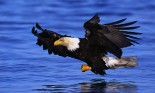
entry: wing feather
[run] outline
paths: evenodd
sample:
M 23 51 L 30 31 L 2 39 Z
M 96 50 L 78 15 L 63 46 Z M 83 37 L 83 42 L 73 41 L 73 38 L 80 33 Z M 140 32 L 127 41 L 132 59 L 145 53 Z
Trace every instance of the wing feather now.
M 123 22 L 128 18 L 126 18 L 113 22 L 105 24 L 103 25 L 113 25 L 118 24 Z
M 133 32 L 129 31 L 131 32 L 127 31 L 120 31 L 124 34 L 135 35 L 143 34 L 141 33 L 137 32 Z
M 115 25 L 113 26 L 117 27 L 128 26 L 136 23 L 138 21 L 135 21 L 131 22 L 121 24 Z
M 136 32 L 132 32 L 129 30 L 133 30 L 138 28 L 141 26 L 130 26 L 136 23 L 138 21 L 134 21 L 125 23 L 123 22 L 126 21 L 127 18 L 125 18 L 123 19 L 113 22 L 105 24 L 99 24 L 99 22 L 97 22 L 94 24 L 92 26 L 88 20 L 84 25 L 85 30 L 86 28 L 86 35 L 85 35 L 87 39 L 94 40 L 93 42 L 98 45 L 101 46 L 106 49 L 106 51 L 111 53 L 117 56 L 117 57 L 121 56 L 121 48 L 127 47 L 135 44 L 140 44 L 136 41 L 138 40 L 141 39 L 135 36 L 140 34 L 142 33 Z M 95 20 L 94 18 L 97 20 L 99 20 L 99 18 L 100 17 L 93 17 L 93 21 L 94 20 Z M 97 16 L 99 15 L 94 15 Z M 88 33 L 89 31 L 89 35 Z M 116 52 L 117 51 L 119 52 Z
M 52 54 L 52 53 L 56 55 L 63 56 L 63 57 L 70 56 L 69 54 L 68 56 L 68 52 L 69 52 L 66 47 L 62 46 L 60 46 L 54 47 L 54 42 L 60 38 L 64 36 L 62 35 L 61 35 L 55 32 L 44 29 L 37 23 L 36 24 L 36 28 L 42 31 L 41 33 L 38 33 L 37 29 L 36 31 L 34 26 L 32 29 L 32 33 L 37 37 L 38 37 L 37 42 L 36 44 L 40 46 L 43 46 L 43 50 L 48 50 L 48 54 Z
M 117 29 L 119 30 L 130 30 L 139 28 L 141 26 L 135 26 L 133 27 L 121 27 Z
M 99 16 L 98 18 L 98 14 L 96 14 L 87 22 L 94 24 L 101 22 L 100 21 Z

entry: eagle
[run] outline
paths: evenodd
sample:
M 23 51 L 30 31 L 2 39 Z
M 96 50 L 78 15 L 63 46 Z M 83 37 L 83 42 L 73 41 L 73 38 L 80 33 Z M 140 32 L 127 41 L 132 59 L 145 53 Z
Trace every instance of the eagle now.
M 83 38 L 79 38 L 66 35 L 62 35 L 53 31 L 47 29 L 43 29 L 38 23 L 32 28 L 32 32 L 37 38 L 37 42 L 36 44 L 43 47 L 43 50 L 47 50 L 48 54 L 52 54 L 57 55 L 64 57 L 69 57 L 77 59 L 82 61 L 86 63 L 81 66 L 82 73 L 90 69 L 93 73 L 101 75 L 105 75 L 106 74 L 105 70 L 113 68 L 124 67 L 130 67 L 135 66 L 136 57 L 122 57 L 122 48 L 128 47 L 132 45 L 139 44 L 137 40 L 141 39 L 137 37 L 136 36 L 143 33 L 130 31 L 131 30 L 141 27 L 139 26 L 130 26 L 136 23 L 138 21 L 127 22 L 123 22 L 128 18 L 126 18 L 116 21 L 109 23 L 104 24 L 100 24 L 100 19 L 98 14 L 95 14 L 92 18 L 85 22 L 83 26 L 85 30 L 85 35 Z M 110 53 L 117 57 L 111 57 L 107 56 L 109 52 Z M 38 31 L 39 30 L 42 32 L 38 33 Z

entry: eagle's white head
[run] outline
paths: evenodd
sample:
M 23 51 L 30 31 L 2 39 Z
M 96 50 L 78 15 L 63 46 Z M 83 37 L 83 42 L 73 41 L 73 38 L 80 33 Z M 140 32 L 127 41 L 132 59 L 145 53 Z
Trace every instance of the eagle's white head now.
M 74 51 L 79 48 L 80 39 L 79 38 L 67 37 L 63 37 L 59 39 L 54 42 L 54 46 L 60 45 L 65 46 L 66 46 L 68 50 L 73 51 Z

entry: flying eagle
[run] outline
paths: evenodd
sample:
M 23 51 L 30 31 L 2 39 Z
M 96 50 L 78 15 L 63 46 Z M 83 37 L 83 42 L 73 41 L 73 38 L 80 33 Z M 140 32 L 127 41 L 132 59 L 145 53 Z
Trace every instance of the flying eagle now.
M 96 74 L 105 75 L 105 70 L 112 68 L 123 67 L 128 67 L 135 66 L 135 63 L 134 65 L 129 63 L 130 61 L 135 62 L 135 57 L 132 57 L 122 58 L 122 52 L 121 48 L 128 47 L 135 44 L 140 44 L 135 40 L 139 40 L 140 38 L 134 36 L 142 33 L 136 32 L 134 32 L 128 31 L 134 29 L 141 27 L 139 26 L 129 26 L 131 25 L 137 22 L 138 21 L 127 22 L 129 23 L 123 23 L 126 19 L 127 18 L 123 19 L 110 23 L 104 24 L 99 24 L 100 20 L 98 14 L 95 14 L 91 19 L 84 23 L 85 33 L 85 37 L 83 38 L 78 38 L 65 35 L 62 35 L 50 30 L 44 29 L 37 23 L 36 22 L 36 26 L 32 28 L 32 33 L 37 37 L 37 41 L 36 45 L 43 46 L 43 50 L 48 50 L 48 54 L 52 54 L 61 56 L 66 57 L 71 57 L 86 62 L 87 64 L 82 65 L 81 70 L 84 72 L 88 70 L 90 70 Z M 108 57 L 107 54 L 108 52 L 111 53 L 117 57 L 118 58 Z M 43 31 L 40 33 L 36 30 L 37 29 Z

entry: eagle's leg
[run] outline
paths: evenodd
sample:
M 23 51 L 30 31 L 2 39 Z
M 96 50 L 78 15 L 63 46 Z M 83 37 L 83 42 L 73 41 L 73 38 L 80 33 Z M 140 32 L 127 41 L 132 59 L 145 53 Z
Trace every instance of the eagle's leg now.
M 92 69 L 91 68 L 91 67 L 85 64 L 84 63 L 81 67 L 81 71 L 84 72 Z

